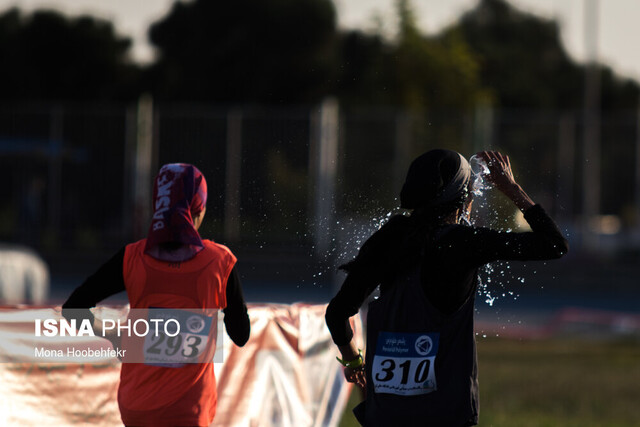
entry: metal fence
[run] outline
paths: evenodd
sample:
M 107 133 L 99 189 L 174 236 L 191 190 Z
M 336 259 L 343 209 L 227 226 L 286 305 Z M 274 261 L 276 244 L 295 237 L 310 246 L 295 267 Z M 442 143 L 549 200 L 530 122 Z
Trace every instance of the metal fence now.
M 378 217 L 398 204 L 396 198 L 409 163 L 414 156 L 430 148 L 443 147 L 458 150 L 467 155 L 484 148 L 499 148 L 511 155 L 514 169 L 526 190 L 556 216 L 565 228 L 615 236 L 620 241 L 638 227 L 640 190 L 638 116 L 636 112 L 607 113 L 601 116 L 601 153 L 596 170 L 581 150 L 583 122 L 577 112 L 508 111 L 481 109 L 472 112 L 444 111 L 419 115 L 387 108 L 340 109 L 332 100 L 321 105 L 280 108 L 212 108 L 200 106 L 152 105 L 148 103 L 135 106 L 5 106 L 0 109 L 0 198 L 0 241 L 26 244 L 44 251 L 111 250 L 130 240 L 144 236 L 148 223 L 152 177 L 162 163 L 185 162 L 196 164 L 208 178 L 209 198 L 204 233 L 237 245 L 258 246 L 268 244 L 299 245 L 324 251 L 332 244 L 331 236 L 341 232 L 340 221 Z M 599 216 L 584 218 L 585 198 L 598 194 Z M 584 175 L 595 173 L 601 189 L 584 188 Z

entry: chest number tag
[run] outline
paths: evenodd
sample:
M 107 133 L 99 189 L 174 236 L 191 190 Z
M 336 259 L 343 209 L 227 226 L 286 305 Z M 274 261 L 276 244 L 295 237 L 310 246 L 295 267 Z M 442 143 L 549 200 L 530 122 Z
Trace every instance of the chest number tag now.
M 372 365 L 372 376 L 375 392 L 407 396 L 427 394 L 436 390 L 435 363 L 439 342 L 439 333 L 402 333 L 380 332 L 378 338 Z
M 158 334 L 150 333 L 145 337 L 144 346 L 144 360 L 146 364 L 169 367 L 179 367 L 187 363 L 199 363 L 205 354 L 212 329 L 212 317 L 184 310 L 174 309 L 154 309 L 153 318 L 163 318 L 167 325 L 167 330 L 161 329 Z

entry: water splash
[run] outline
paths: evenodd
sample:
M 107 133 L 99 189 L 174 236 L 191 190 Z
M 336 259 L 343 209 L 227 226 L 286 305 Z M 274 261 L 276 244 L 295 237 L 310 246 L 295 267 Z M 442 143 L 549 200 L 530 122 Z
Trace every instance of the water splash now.
M 336 273 L 338 266 L 350 261 L 355 257 L 365 241 L 385 224 L 395 215 L 406 214 L 405 210 L 398 207 L 391 210 L 379 209 L 370 216 L 343 218 L 335 222 L 333 233 L 336 237 L 332 241 L 332 248 L 324 254 L 321 270 L 312 275 L 312 284 L 321 286 Z M 511 268 L 510 264 L 504 260 L 485 265 L 479 270 L 478 279 L 478 293 L 489 307 L 495 308 L 500 300 L 509 298 L 515 301 L 520 297 L 517 288 L 526 282 L 524 278 L 518 276 Z M 498 224 L 504 221 L 496 210 L 490 203 L 487 192 L 492 186 L 488 183 L 482 185 L 478 192 L 474 192 L 474 213 L 470 219 L 470 225 L 476 225 L 477 222 L 494 224 Z M 511 228 L 505 227 L 504 232 L 512 232 Z
M 388 222 L 390 218 L 398 214 L 403 214 L 404 210 L 398 207 L 389 211 L 380 209 L 369 219 L 364 220 L 355 218 L 343 219 L 342 222 L 338 221 L 339 229 L 338 228 L 340 238 L 336 246 L 334 255 L 336 260 L 343 262 L 353 259 L 367 239 L 375 232 Z
M 507 298 L 518 299 L 520 295 L 514 290 L 514 284 L 519 285 L 524 284 L 525 279 L 514 273 L 508 261 L 497 261 L 485 265 L 478 271 L 478 293 L 487 305 L 492 307 L 501 299 Z M 508 223 L 509 219 L 504 219 L 490 201 L 488 190 L 492 188 L 491 183 L 486 179 L 489 170 L 484 160 L 475 155 L 470 160 L 475 180 L 473 185 L 474 203 L 474 212 L 469 221 L 472 226 L 478 223 L 500 229 L 507 233 L 513 232 L 512 227 L 504 227 L 503 224 Z
M 485 303 L 491 307 L 500 299 L 509 298 L 516 300 L 521 296 L 514 289 L 514 284 L 519 285 L 524 284 L 525 279 L 516 275 L 511 269 L 510 263 L 504 261 L 500 261 L 487 264 L 480 269 L 478 275 L 478 294 L 481 295 Z
M 397 207 L 389 211 L 385 209 L 378 209 L 373 215 L 368 216 L 366 220 L 356 217 L 345 218 L 335 221 L 332 232 L 334 236 L 331 247 L 327 252 L 322 255 L 321 270 L 312 275 L 313 285 L 319 285 L 337 271 L 338 267 L 354 259 L 363 244 L 373 233 L 381 228 L 391 217 L 406 212 L 402 209 Z
M 473 175 L 473 179 L 472 192 L 475 196 L 479 197 L 483 196 L 484 192 L 492 188 L 492 185 L 487 178 L 490 172 L 488 167 L 485 161 L 481 157 L 477 155 L 473 155 L 469 160 Z

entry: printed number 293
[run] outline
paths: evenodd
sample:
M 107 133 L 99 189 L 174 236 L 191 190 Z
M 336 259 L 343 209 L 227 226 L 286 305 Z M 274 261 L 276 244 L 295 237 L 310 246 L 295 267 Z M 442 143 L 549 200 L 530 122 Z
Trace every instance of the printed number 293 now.
M 182 335 L 173 336 L 165 339 L 165 335 L 159 335 L 157 340 L 147 349 L 147 353 L 155 354 L 159 354 L 163 353 L 168 356 L 174 356 L 181 348 L 182 350 L 181 354 L 184 357 L 190 358 L 198 355 L 199 352 L 198 347 L 202 340 L 198 335 L 191 335 L 186 338 L 184 348 L 183 347 Z

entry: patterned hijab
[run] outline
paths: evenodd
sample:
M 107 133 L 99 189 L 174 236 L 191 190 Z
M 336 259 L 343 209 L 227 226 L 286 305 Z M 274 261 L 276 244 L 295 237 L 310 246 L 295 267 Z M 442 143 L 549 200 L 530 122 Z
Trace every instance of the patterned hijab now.
M 207 193 L 207 185 L 203 174 L 193 165 L 181 163 L 163 165 L 154 181 L 153 200 L 154 212 L 148 232 L 145 253 L 160 260 L 177 262 L 190 259 L 205 247 L 200 236 L 194 225 L 193 218 L 203 211 L 206 205 Z M 173 244 L 174 248 L 169 248 L 167 244 Z

